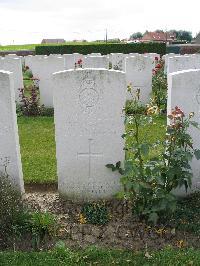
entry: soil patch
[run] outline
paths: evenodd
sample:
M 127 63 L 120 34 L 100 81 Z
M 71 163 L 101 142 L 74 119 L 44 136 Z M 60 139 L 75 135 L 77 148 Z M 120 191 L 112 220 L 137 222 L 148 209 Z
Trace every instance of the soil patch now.
M 185 231 L 180 230 L 180 231 L 170 226 L 161 225 L 158 227 L 150 227 L 144 222 L 142 222 L 132 215 L 131 207 L 125 202 L 114 200 L 106 203 L 109 211 L 110 221 L 105 225 L 80 224 L 80 216 L 82 205 L 68 201 L 64 201 L 59 197 L 58 193 L 49 191 L 48 193 L 40 192 L 25 193 L 25 201 L 29 208 L 35 211 L 49 212 L 56 215 L 58 219 L 59 227 L 60 228 L 56 239 L 47 241 L 49 242 L 41 248 L 49 249 L 59 240 L 65 242 L 67 247 L 74 248 L 84 248 L 88 246 L 93 245 L 100 247 L 109 248 L 126 249 L 135 251 L 148 249 L 149 250 L 155 250 L 163 248 L 170 245 L 177 248 L 190 247 L 199 248 L 200 246 L 199 236 Z

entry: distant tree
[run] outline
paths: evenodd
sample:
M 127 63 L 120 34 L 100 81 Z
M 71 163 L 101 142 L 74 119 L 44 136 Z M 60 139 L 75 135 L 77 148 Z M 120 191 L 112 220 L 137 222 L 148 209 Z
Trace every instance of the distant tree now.
M 180 31 L 174 30 L 170 30 L 169 32 L 175 33 L 176 35 L 177 40 L 184 40 L 190 42 L 191 42 L 192 38 L 192 32 L 183 30 L 178 30 Z
M 179 31 L 178 32 L 177 39 L 180 40 L 185 40 L 191 42 L 192 38 L 192 32 L 186 31 L 182 30 L 184 31 L 181 30 Z
M 159 29 L 158 29 L 154 32 L 159 33 L 164 33 L 164 31 Z
M 130 39 L 139 39 L 143 37 L 143 34 L 140 32 L 135 32 L 137 33 L 133 33 L 130 37 Z

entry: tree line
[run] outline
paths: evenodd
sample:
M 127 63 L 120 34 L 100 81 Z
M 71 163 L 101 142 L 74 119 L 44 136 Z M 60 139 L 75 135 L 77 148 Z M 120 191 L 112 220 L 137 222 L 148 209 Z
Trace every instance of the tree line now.
M 192 38 L 192 32 L 184 30 L 173 30 L 165 31 L 157 29 L 155 32 L 171 33 L 176 34 L 176 39 L 182 41 L 186 41 L 191 42 Z M 136 32 L 130 35 L 130 39 L 141 39 L 147 32 L 148 34 L 148 31 L 144 32 L 146 33 Z

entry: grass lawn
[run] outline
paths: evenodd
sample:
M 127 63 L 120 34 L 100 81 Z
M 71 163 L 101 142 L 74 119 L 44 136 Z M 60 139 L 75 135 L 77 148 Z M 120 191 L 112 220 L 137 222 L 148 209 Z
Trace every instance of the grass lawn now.
M 55 137 L 54 128 L 53 117 L 19 117 L 18 120 L 19 132 L 21 151 L 24 179 L 26 183 L 51 183 L 57 181 L 56 168 L 55 143 Z M 160 117 L 155 118 L 156 125 L 149 125 L 142 130 L 142 136 L 148 141 L 153 142 L 157 140 L 162 140 L 164 136 L 165 131 L 166 117 L 161 115 Z M 153 150 L 152 153 L 156 153 Z
M 38 44 L 26 44 L 24 45 L 12 45 L 0 46 L 0 51 L 7 51 L 11 50 L 9 51 L 22 50 L 34 50 L 36 45 Z
M 153 253 L 144 252 L 134 253 L 132 251 L 106 250 L 98 249 L 93 247 L 84 251 L 74 252 L 65 249 L 50 252 L 30 253 L 15 252 L 11 253 L 0 253 L 0 266 L 50 266 L 73 265 L 100 265 L 104 266 L 109 265 L 119 265 L 123 266 L 128 265 L 141 265 L 168 266 L 172 265 L 176 266 L 191 265 L 200 265 L 200 251 L 191 249 L 187 250 L 174 250 L 170 248 L 160 251 Z
M 24 50 L 35 50 L 35 46 L 38 46 L 42 44 L 23 44 L 21 45 L 9 45 L 1 46 L 0 44 L 0 51 L 7 51 Z M 105 42 L 67 42 L 65 43 L 60 45 L 82 45 L 99 44 L 103 44 L 101 43 L 105 44 Z M 45 44 L 48 45 L 57 45 L 55 44 Z M 56 44 L 59 45 L 61 44 Z
M 53 117 L 19 117 L 18 122 L 20 142 L 22 161 L 24 177 L 25 183 L 51 183 L 57 181 L 56 172 L 55 142 L 55 137 L 54 128 Z

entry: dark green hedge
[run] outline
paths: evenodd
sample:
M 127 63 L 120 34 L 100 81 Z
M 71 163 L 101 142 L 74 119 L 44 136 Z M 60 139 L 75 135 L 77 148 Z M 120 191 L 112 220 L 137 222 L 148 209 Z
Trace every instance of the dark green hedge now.
M 181 46 L 179 45 L 169 45 L 168 47 L 167 45 L 166 53 L 171 53 L 180 54 L 180 52 Z
M 157 53 L 163 55 L 166 53 L 166 44 L 164 43 L 141 43 L 127 44 L 123 44 L 119 43 L 121 44 L 98 44 L 74 45 L 76 44 L 70 45 L 46 45 L 36 46 L 35 49 L 37 55 L 61 54 L 65 54 L 78 53 L 86 55 L 86 54 L 93 53 L 109 54 L 112 53 L 122 53 L 126 54 L 131 53 Z

